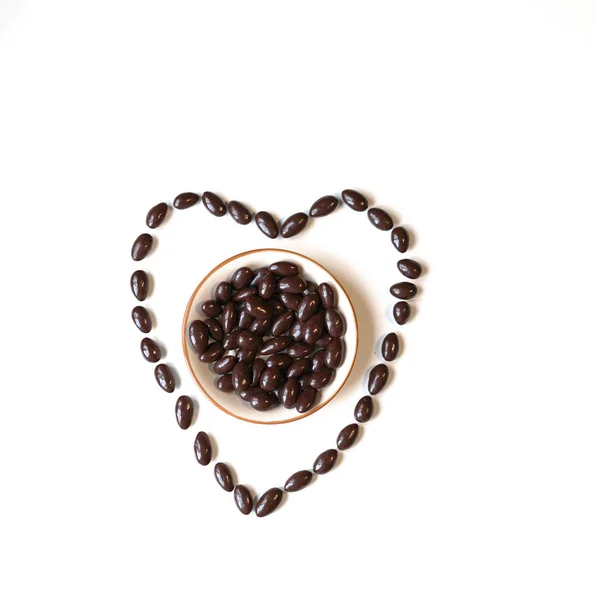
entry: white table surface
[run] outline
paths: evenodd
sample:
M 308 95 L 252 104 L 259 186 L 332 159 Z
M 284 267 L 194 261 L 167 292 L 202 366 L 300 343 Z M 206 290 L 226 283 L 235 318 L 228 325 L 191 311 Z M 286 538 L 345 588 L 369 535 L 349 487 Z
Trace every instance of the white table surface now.
M 0 596 L 8 600 L 50 598 L 270 598 L 529 599 L 592 599 L 595 527 L 593 348 L 593 234 L 595 187 L 595 10 L 588 0 L 473 2 L 184 2 L 3 0 L 0 6 L 0 240 L 2 283 L 0 442 Z M 158 249 L 144 264 L 158 282 L 149 304 L 159 317 L 155 334 L 183 379 L 180 391 L 194 395 L 201 404 L 196 425 L 184 433 L 174 423 L 174 397 L 159 391 L 138 347 L 140 336 L 130 320 L 130 247 L 152 205 L 182 192 L 211 190 L 283 216 L 308 208 L 315 198 L 348 187 L 361 189 L 413 231 L 412 253 L 428 267 L 412 321 L 403 328 L 404 350 L 377 414 L 338 467 L 267 518 L 244 517 L 193 456 L 192 441 L 200 428 L 214 435 L 217 459 L 229 462 L 242 479 L 261 492 L 311 464 L 349 421 L 363 385 L 354 379 L 349 392 L 307 420 L 278 427 L 249 425 L 224 415 L 198 396 L 181 357 L 179 325 L 187 298 L 200 278 L 221 260 L 243 250 L 271 245 L 307 253 L 337 274 L 354 293 L 359 317 L 372 341 L 391 329 L 389 286 L 399 280 L 389 235 L 371 228 L 365 216 L 345 209 L 316 223 L 297 239 L 270 244 L 253 226 L 244 228 L 208 215 L 203 207 L 177 215 L 158 233 Z

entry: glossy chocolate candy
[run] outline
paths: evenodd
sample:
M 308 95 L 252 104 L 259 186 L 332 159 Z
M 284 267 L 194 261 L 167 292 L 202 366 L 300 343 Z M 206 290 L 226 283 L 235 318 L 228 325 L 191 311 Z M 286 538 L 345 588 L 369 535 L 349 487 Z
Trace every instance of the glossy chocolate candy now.
M 420 277 L 422 273 L 422 268 L 419 262 L 410 259 L 403 259 L 397 262 L 397 266 L 400 272 L 405 276 L 411 279 L 416 279 Z
M 212 342 L 203 353 L 199 355 L 199 361 L 206 363 L 213 363 L 217 361 L 222 357 L 225 352 L 220 342 Z
M 223 347 L 226 351 L 238 349 L 239 347 L 237 340 L 241 332 L 237 330 L 228 334 L 223 337 L 222 344 Z
M 261 389 L 257 391 L 248 391 L 247 398 L 250 403 L 251 407 L 259 411 L 264 411 L 269 410 L 278 404 L 276 396 Z
M 284 277 L 279 280 L 277 284 L 278 291 L 281 293 L 295 294 L 301 294 L 306 289 L 307 285 L 305 281 L 301 278 L 297 276 L 290 276 L 288 277 Z M 299 301 L 298 304 L 299 307 Z
M 392 332 L 385 336 L 382 342 L 381 352 L 384 360 L 390 362 L 396 359 L 399 349 L 399 342 L 397 334 Z
M 340 338 L 332 338 L 332 340 L 324 351 L 324 361 L 327 367 L 334 369 L 339 368 L 343 364 L 344 356 L 344 341 Z
M 203 314 L 207 317 L 213 318 L 221 314 L 222 310 L 221 304 L 213 300 L 207 300 L 201 304 L 201 310 Z
M 140 261 L 144 259 L 149 253 L 152 247 L 153 243 L 153 237 L 147 233 L 143 233 L 137 237 L 132 247 L 131 252 L 131 256 L 134 261 Z
M 336 301 L 334 291 L 332 287 L 327 283 L 325 282 L 320 284 L 319 288 L 319 294 L 322 305 L 326 310 L 336 307 Z
M 297 317 L 300 321 L 307 321 L 317 312 L 320 305 L 320 299 L 317 293 L 312 293 L 303 297 L 298 306 Z
M 178 195 L 174 200 L 173 204 L 175 208 L 179 210 L 183 210 L 191 207 L 195 205 L 200 201 L 200 197 L 198 194 L 191 192 L 185 192 Z
M 249 365 L 242 362 L 237 362 L 233 368 L 231 375 L 232 375 L 232 382 L 235 390 L 239 392 L 246 390 L 250 387 L 252 380 L 252 371 Z
M 227 303 L 232 299 L 233 295 L 233 289 L 231 283 L 226 281 L 221 281 L 217 286 L 215 292 L 215 300 L 222 303 Z
M 219 377 L 216 381 L 216 387 L 221 391 L 225 393 L 233 393 L 234 389 L 232 378 L 230 374 Z
M 252 511 L 253 505 L 253 501 L 252 496 L 248 489 L 243 485 L 239 484 L 235 487 L 234 494 L 234 500 L 240 512 L 244 515 L 248 515 Z
M 208 191 L 203 193 L 202 199 L 203 203 L 207 209 L 210 213 L 217 217 L 221 217 L 225 215 L 227 211 L 225 203 L 219 196 L 212 192 Z
M 258 283 L 258 295 L 265 300 L 270 300 L 273 296 L 275 292 L 276 288 L 276 281 L 275 277 L 272 272 L 268 271 L 263 274 Z
M 251 387 L 258 387 L 262 375 L 268 366 L 262 358 L 258 358 L 253 362 L 252 367 L 252 374 Z
M 238 224 L 245 225 L 250 223 L 252 219 L 252 216 L 250 212 L 241 202 L 235 201 L 231 201 L 228 205 L 228 209 L 231 216 Z
M 172 393 L 175 388 L 175 384 L 173 374 L 171 370 L 166 364 L 160 364 L 155 367 L 154 373 L 156 380 L 158 384 L 164 391 L 168 393 Z
M 344 203 L 350 208 L 355 211 L 360 212 L 367 210 L 368 206 L 368 202 L 366 198 L 360 193 L 351 189 L 343 190 L 341 195 Z
M 287 352 L 293 359 L 306 357 L 312 353 L 313 349 L 313 345 L 303 342 L 298 342 L 287 347 Z
M 385 364 L 381 363 L 373 367 L 369 375 L 368 384 L 368 390 L 371 395 L 375 395 L 379 393 L 385 386 L 387 382 L 389 373 L 388 367 Z
M 343 428 L 338 435 L 337 440 L 337 448 L 342 451 L 349 449 L 355 442 L 358 436 L 359 432 L 359 426 L 357 423 L 353 423 Z
M 267 334 L 270 329 L 272 321 L 271 317 L 266 319 L 255 319 L 250 326 L 249 329 L 250 332 L 255 333 L 261 336 Z
M 235 292 L 232 297 L 235 302 L 244 302 L 247 298 L 257 295 L 257 290 L 253 287 L 243 287 Z
M 274 320 L 272 324 L 270 332 L 272 336 L 277 337 L 282 335 L 288 331 L 292 326 L 295 320 L 295 316 L 293 312 L 289 311 L 285 311 Z
M 237 341 L 239 348 L 244 348 L 257 350 L 261 348 L 262 344 L 262 337 L 255 333 L 243 331 L 238 334 Z
M 293 359 L 287 354 L 282 352 L 277 354 L 272 355 L 267 358 L 266 364 L 268 368 L 273 367 L 278 367 L 283 370 L 288 368 L 293 363 Z
M 313 468 L 314 473 L 319 475 L 328 473 L 335 465 L 338 457 L 338 453 L 336 449 L 330 449 L 321 453 L 317 458 L 314 463 Z
M 132 292 L 136 299 L 142 302 L 147 298 L 148 294 L 148 277 L 146 272 L 142 270 L 136 270 L 132 275 L 130 280 L 130 284 Z
M 276 354 L 287 348 L 292 342 L 291 337 L 287 336 L 282 336 L 280 337 L 272 338 L 263 344 L 259 352 L 263 355 L 267 355 Z
M 397 226 L 391 233 L 391 239 L 393 244 L 398 251 L 402 253 L 406 252 L 408 250 L 410 241 L 408 232 L 403 226 Z
M 318 394 L 318 391 L 311 387 L 307 387 L 297 396 L 296 408 L 297 412 L 301 414 L 305 413 L 312 409 L 315 406 Z
M 335 309 L 331 309 L 326 312 L 325 317 L 325 326 L 327 331 L 330 336 L 334 338 L 338 338 L 344 335 L 346 326 L 342 315 Z
M 199 464 L 203 466 L 207 466 L 211 462 L 212 456 L 212 449 L 210 439 L 207 433 L 201 431 L 196 436 L 194 445 L 195 455 Z
M 411 299 L 416 296 L 418 290 L 416 285 L 410 282 L 400 282 L 390 287 L 390 293 L 394 296 L 400 299 L 406 300 Z
M 369 421 L 372 417 L 374 412 L 374 406 L 373 399 L 369 396 L 363 396 L 357 403 L 354 410 L 354 416 L 356 420 L 360 423 L 364 423 Z
M 208 318 L 204 320 L 204 324 L 207 326 L 210 337 L 216 341 L 222 342 L 224 338 L 224 333 L 222 328 L 219 322 L 214 318 Z
M 194 413 L 194 405 L 190 397 L 185 395 L 182 395 L 177 399 L 175 407 L 176 420 L 180 428 L 184 430 L 188 429 L 191 426 Z
M 330 214 L 336 209 L 338 204 L 338 199 L 334 196 L 328 195 L 320 198 L 314 202 L 308 214 L 312 217 L 321 217 L 326 216 Z
M 245 304 L 245 309 L 248 314 L 253 317 L 259 319 L 267 319 L 272 318 L 272 310 L 270 306 L 265 301 L 255 295 L 246 299 Z
M 300 391 L 300 386 L 297 377 L 293 377 L 288 379 L 282 387 L 279 396 L 279 401 L 284 407 L 288 409 L 293 408 L 296 404 Z
M 388 213 L 384 210 L 378 207 L 374 207 L 369 209 L 368 213 L 368 217 L 371 223 L 378 229 L 383 231 L 387 231 L 391 229 L 394 224 L 392 219 Z
M 314 344 L 323 337 L 325 330 L 325 318 L 328 312 L 325 314 L 320 312 L 315 314 L 307 321 L 303 327 L 303 339 L 308 344 Z M 332 322 L 336 323 L 336 316 L 334 316 Z
M 222 357 L 213 364 L 213 370 L 216 374 L 223 375 L 230 373 L 233 369 L 236 363 L 236 356 L 228 355 Z
M 411 315 L 411 308 L 409 304 L 405 301 L 401 301 L 396 303 L 393 309 L 393 315 L 396 322 L 400 325 L 404 325 L 409 319 Z
M 280 278 L 283 277 L 297 276 L 299 273 L 299 267 L 296 263 L 289 261 L 279 261 L 270 265 L 269 269 L 275 276 Z
M 164 201 L 152 207 L 148 212 L 146 218 L 146 224 L 149 228 L 154 229 L 160 226 L 164 221 L 168 211 L 168 206 Z
M 222 312 L 221 318 L 221 322 L 222 328 L 225 334 L 231 333 L 235 327 L 237 323 L 237 313 L 234 301 L 230 301 L 226 303 L 226 304 Z
M 209 335 L 209 330 L 206 324 L 200 320 L 194 320 L 189 327 L 189 335 L 190 343 L 194 351 L 198 354 L 202 354 L 206 349 L 208 345 Z
M 283 238 L 290 238 L 295 236 L 302 232 L 305 228 L 308 222 L 308 214 L 301 212 L 292 215 L 286 219 L 282 226 L 281 230 L 281 234 Z
M 255 507 L 256 517 L 264 517 L 269 515 L 278 508 L 283 496 L 283 491 L 278 488 L 271 488 L 262 495 L 257 502 Z
M 299 377 L 303 375 L 311 369 L 311 363 L 310 359 L 304 357 L 304 358 L 295 359 L 292 363 L 287 370 L 286 374 L 288 378 L 295 378 Z
M 152 321 L 150 316 L 148 312 L 144 307 L 140 306 L 135 306 L 132 310 L 131 314 L 133 322 L 142 333 L 149 333 L 152 328 Z
M 260 387 L 267 392 L 271 392 L 279 387 L 282 378 L 282 374 L 281 369 L 277 366 L 273 366 L 266 369 L 263 373 L 260 380 Z
M 214 473 L 217 483 L 221 486 L 224 491 L 228 492 L 232 492 L 234 489 L 233 478 L 230 470 L 228 466 L 224 463 L 219 462 L 215 465 L 214 469 Z
M 295 492 L 299 491 L 303 489 L 310 484 L 313 478 L 313 473 L 307 470 L 303 470 L 295 473 L 287 479 L 284 488 L 285 492 Z
M 151 338 L 146 337 L 141 340 L 140 346 L 141 350 L 144 357 L 148 362 L 153 363 L 159 362 L 161 359 L 161 351 L 159 347 Z
M 264 233 L 268 238 L 274 239 L 278 237 L 279 233 L 279 229 L 277 223 L 271 214 L 265 211 L 261 211 L 255 214 L 255 221 L 257 226 L 263 234 Z
M 234 289 L 238 290 L 247 287 L 250 283 L 254 276 L 253 272 L 250 268 L 246 267 L 239 267 L 233 274 L 231 278 L 231 283 Z
M 315 372 L 311 374 L 310 381 L 310 386 L 315 389 L 319 390 L 327 386 L 333 381 L 335 373 L 334 369 L 331 369 L 325 366 Z

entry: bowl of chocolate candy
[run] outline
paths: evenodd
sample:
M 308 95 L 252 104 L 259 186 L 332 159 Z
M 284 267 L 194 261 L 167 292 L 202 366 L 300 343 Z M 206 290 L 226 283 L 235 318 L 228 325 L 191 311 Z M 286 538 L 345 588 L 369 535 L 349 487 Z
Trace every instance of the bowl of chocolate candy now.
M 355 312 L 345 289 L 331 273 L 316 261 L 295 252 L 277 249 L 257 249 L 234 256 L 215 267 L 197 286 L 187 305 L 183 320 L 183 352 L 192 377 L 208 399 L 224 412 L 248 422 L 264 424 L 280 424 L 294 421 L 312 414 L 326 405 L 337 395 L 347 380 L 355 362 L 358 344 L 358 327 Z

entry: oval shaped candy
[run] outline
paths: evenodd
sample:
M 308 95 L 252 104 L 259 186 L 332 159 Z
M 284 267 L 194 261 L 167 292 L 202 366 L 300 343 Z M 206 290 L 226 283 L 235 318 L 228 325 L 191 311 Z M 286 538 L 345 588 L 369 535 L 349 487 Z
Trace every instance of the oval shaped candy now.
M 212 456 L 212 449 L 210 439 L 207 433 L 202 431 L 197 434 L 195 441 L 194 448 L 197 461 L 203 466 L 207 466 L 211 462 Z

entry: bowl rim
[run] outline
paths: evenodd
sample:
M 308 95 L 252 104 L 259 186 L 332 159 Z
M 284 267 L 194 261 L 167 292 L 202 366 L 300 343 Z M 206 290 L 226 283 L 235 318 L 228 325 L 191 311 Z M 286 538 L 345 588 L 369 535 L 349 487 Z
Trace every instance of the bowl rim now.
M 255 424 L 274 425 L 295 422 L 312 415 L 327 405 L 336 397 L 346 384 L 355 366 L 359 344 L 359 328 L 356 311 L 349 295 L 337 277 L 319 262 L 303 254 L 289 250 L 277 248 L 261 248 L 245 251 L 228 258 L 213 268 L 198 284 L 191 295 L 185 310 L 182 322 L 182 348 L 186 364 L 191 375 L 198 387 L 211 403 L 225 413 L 239 420 Z M 263 252 L 278 252 L 301 258 L 313 263 L 328 273 L 344 293 L 353 313 L 355 330 L 355 350 L 350 368 L 337 390 L 326 400 L 307 412 L 288 419 L 269 421 L 264 421 L 241 416 L 229 410 L 217 402 L 205 388 L 200 381 L 191 365 L 186 331 L 189 315 L 197 295 L 207 280 L 217 271 L 229 263 L 243 257 L 258 254 Z

